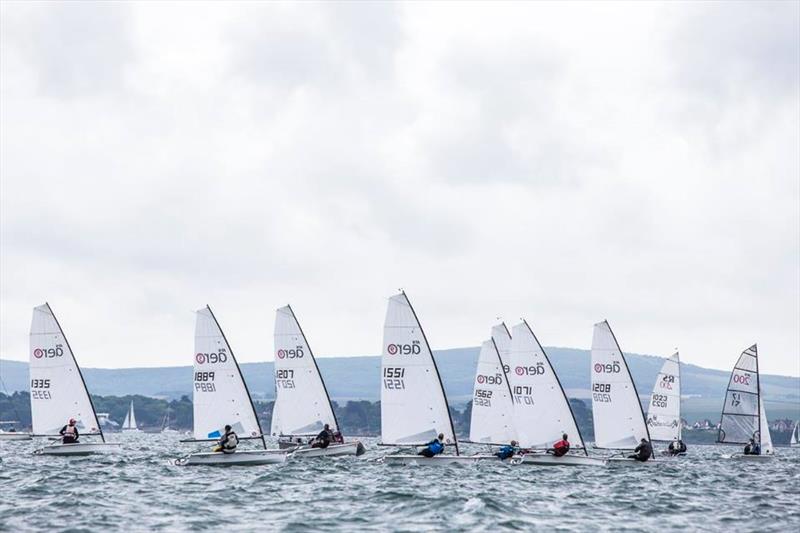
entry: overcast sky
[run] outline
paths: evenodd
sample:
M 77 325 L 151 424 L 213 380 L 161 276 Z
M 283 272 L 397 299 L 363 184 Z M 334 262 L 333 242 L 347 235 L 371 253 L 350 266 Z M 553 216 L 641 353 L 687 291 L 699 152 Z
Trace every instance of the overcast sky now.
M 728 370 L 742 350 L 757 341 L 763 372 L 800 375 L 800 10 L 798 2 L 487 4 L 310 4 L 1 3 L 0 64 L 0 357 L 26 361 L 32 307 L 49 300 L 83 367 L 120 367 L 192 364 L 194 310 L 210 303 L 241 362 L 272 360 L 274 310 L 291 302 L 315 352 L 319 355 L 378 355 L 387 298 L 405 288 L 434 349 L 480 345 L 498 316 L 512 323 L 525 316 L 544 345 L 589 348 L 593 323 L 607 318 L 625 351 L 667 356 L 678 346 L 685 362 Z

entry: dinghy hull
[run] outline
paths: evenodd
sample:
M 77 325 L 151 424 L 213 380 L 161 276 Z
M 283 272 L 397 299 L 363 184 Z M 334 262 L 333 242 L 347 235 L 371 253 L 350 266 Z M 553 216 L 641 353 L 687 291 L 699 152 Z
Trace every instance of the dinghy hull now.
M 509 459 L 515 464 L 525 464 L 545 466 L 606 466 L 607 460 L 592 457 L 573 455 L 566 455 L 559 457 L 548 454 L 528 454 L 520 457 Z
M 43 447 L 34 451 L 34 454 L 41 455 L 70 456 L 80 456 L 111 453 L 119 449 L 120 443 L 73 443 L 71 444 L 54 444 Z
M 738 453 L 731 455 L 731 459 L 750 461 L 754 461 L 767 460 L 773 458 L 774 454 L 751 455 L 749 454 Z
M 293 456 L 297 458 L 327 457 L 346 456 L 359 456 L 366 452 L 362 442 L 357 441 L 352 443 L 336 444 L 330 445 L 326 448 L 314 448 L 306 447 L 297 449 L 293 452 Z
M 634 464 L 642 466 L 655 466 L 663 463 L 663 461 L 657 461 L 651 458 L 647 461 L 640 461 L 635 459 L 624 457 L 611 457 L 606 460 L 610 463 L 617 464 L 627 463 L 630 464 Z
M 286 462 L 287 454 L 276 450 L 254 450 L 250 451 L 238 451 L 231 454 L 208 452 L 195 453 L 174 461 L 177 466 L 232 466 L 237 465 L 242 466 L 272 464 L 278 464 Z
M 384 463 L 391 465 L 414 465 L 425 466 L 459 464 L 473 464 L 483 460 L 493 460 L 498 461 L 497 457 L 490 455 L 455 456 L 445 455 L 439 455 L 432 457 L 428 457 L 417 455 L 404 455 L 398 454 L 396 455 L 388 455 L 384 457 Z
M 31 435 L 27 433 L 5 432 L 0 432 L 0 441 L 13 441 L 30 440 L 32 439 Z

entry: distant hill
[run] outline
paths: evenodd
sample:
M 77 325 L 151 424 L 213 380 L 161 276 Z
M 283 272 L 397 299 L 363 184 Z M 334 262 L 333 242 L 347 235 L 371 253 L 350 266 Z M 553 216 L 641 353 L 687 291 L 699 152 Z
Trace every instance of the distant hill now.
M 176 399 L 183 395 L 191 395 L 192 366 L 177 367 L 118 369 L 82 369 L 91 393 L 106 396 L 141 395 Z M 359 357 L 321 357 L 317 359 L 331 397 L 341 403 L 350 400 L 379 400 L 380 358 L 376 356 Z M 729 373 L 688 364 L 681 364 L 685 416 L 689 420 L 718 418 Z M 460 407 L 471 398 L 473 381 L 479 349 L 475 347 L 444 350 L 434 352 L 450 403 Z M 589 398 L 590 366 L 590 354 L 588 350 L 564 348 L 546 348 L 564 387 L 571 398 Z M 761 379 L 769 418 L 800 418 L 800 378 L 762 374 Z M 649 395 L 658 372 L 663 362 L 662 358 L 637 354 L 625 354 L 638 389 L 643 397 Z M 266 400 L 274 398 L 273 363 L 244 363 L 242 369 L 253 397 Z M 28 389 L 28 363 L 0 360 L 0 376 L 9 392 Z

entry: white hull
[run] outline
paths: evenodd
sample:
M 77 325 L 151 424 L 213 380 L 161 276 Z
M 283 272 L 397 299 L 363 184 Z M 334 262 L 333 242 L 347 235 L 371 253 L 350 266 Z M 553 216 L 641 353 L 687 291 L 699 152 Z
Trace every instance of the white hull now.
M 356 441 L 351 443 L 337 444 L 330 445 L 326 448 L 314 448 L 306 447 L 294 450 L 293 456 L 299 458 L 324 457 L 347 456 L 356 456 L 364 453 L 364 447 L 360 442 Z
M 40 455 L 77 456 L 110 453 L 116 451 L 121 443 L 82 443 L 58 444 L 48 445 L 34 451 L 35 454 Z
M 476 455 L 468 456 L 438 455 L 430 458 L 418 455 L 404 455 L 398 454 L 396 455 L 386 455 L 383 459 L 385 464 L 394 465 L 437 465 L 460 464 L 474 464 L 481 460 L 491 459 L 496 461 L 498 458 L 492 455 Z
M 800 447 L 800 443 L 791 443 L 790 446 L 792 448 L 796 448 Z
M 0 431 L 0 441 L 12 441 L 31 440 L 32 436 L 30 434 L 22 432 L 4 432 Z
M 549 454 L 527 454 L 521 456 L 515 457 L 509 460 L 515 464 L 529 464 L 545 466 L 606 466 L 607 461 L 603 459 L 578 455 L 566 455 L 559 457 Z
M 635 464 L 645 466 L 654 466 L 662 463 L 664 461 L 657 461 L 651 457 L 648 461 L 640 461 L 635 459 L 624 457 L 611 457 L 606 460 L 612 463 L 624 463 Z
M 124 428 L 120 431 L 122 431 L 122 433 L 142 433 L 142 431 L 137 428 Z
M 742 453 L 738 453 L 736 454 L 732 454 L 730 458 L 740 460 L 748 460 L 757 461 L 771 459 L 774 457 L 774 454 L 750 455 L 746 455 Z
M 204 452 L 191 454 L 181 459 L 176 460 L 175 464 L 179 466 L 195 466 L 199 465 L 216 466 L 251 465 L 278 464 L 286 462 L 287 456 L 285 452 L 277 450 L 252 450 L 250 451 L 238 451 L 231 454 L 227 454 L 219 452 Z

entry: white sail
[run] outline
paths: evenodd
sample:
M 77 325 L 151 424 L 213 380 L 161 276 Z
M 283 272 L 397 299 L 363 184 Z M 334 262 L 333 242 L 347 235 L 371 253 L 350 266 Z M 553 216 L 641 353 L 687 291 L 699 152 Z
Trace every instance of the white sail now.
M 505 373 L 510 379 L 514 377 L 509 374 L 510 369 L 509 365 L 512 337 L 504 322 L 494 326 L 491 331 L 492 339 L 494 342 L 502 362 Z
M 625 449 L 635 448 L 641 439 L 650 439 L 637 391 L 623 354 L 607 321 L 594 325 L 592 348 L 591 374 L 593 418 L 595 435 L 595 443 L 598 448 Z
M 793 446 L 800 444 L 800 420 L 794 425 L 790 440 L 790 445 Z
M 679 354 L 677 352 L 665 361 L 660 372 L 657 377 L 650 400 L 648 411 L 647 424 L 651 438 L 655 441 L 671 441 L 680 440 L 682 436 L 681 419 L 681 394 Z
M 276 399 L 272 415 L 271 434 L 276 436 L 317 435 L 327 423 L 334 432 L 338 430 L 337 422 L 322 378 L 310 348 L 291 307 L 287 305 L 277 310 L 274 333 L 275 353 L 274 369 L 276 388 Z
M 477 367 L 474 385 L 471 414 L 470 435 L 470 441 L 478 443 L 497 444 L 508 444 L 512 439 L 516 439 L 513 423 L 513 402 L 511 392 L 495 342 L 490 339 L 482 344 Z
M 195 440 L 215 439 L 224 434 L 224 425 L 230 425 L 240 437 L 261 437 L 261 429 L 245 383 L 233 353 L 210 308 L 206 307 L 197 311 L 196 319 L 193 396 L 194 434 Z
M 758 438 L 760 412 L 757 346 L 753 345 L 741 354 L 733 368 L 726 393 L 718 434 L 718 442 L 744 444 L 748 443 L 751 438 Z
M 133 401 L 131 401 L 129 407 L 122 425 L 122 429 L 125 430 L 135 431 L 138 430 L 137 424 L 136 422 Z
M 132 429 L 138 429 L 137 422 L 136 422 L 134 406 L 133 401 L 131 401 L 130 406 L 130 424 L 129 428 Z
M 381 425 L 382 442 L 386 444 L 405 445 L 419 445 L 427 443 L 440 433 L 444 433 L 445 443 L 454 444 L 459 452 L 442 383 L 430 348 L 412 307 L 404 292 L 390 298 L 385 321 L 382 356 Z
M 76 425 L 80 434 L 102 434 L 94 409 L 77 363 L 69 345 L 49 305 L 45 303 L 34 308 L 30 334 L 30 361 L 29 368 L 31 381 L 30 396 L 33 433 L 41 435 L 57 435 L 62 427 L 73 417 L 76 421 Z
M 760 402 L 760 420 L 759 439 L 761 451 L 761 454 L 769 455 L 773 454 L 773 446 L 767 418 L 765 411 L 763 396 Z
M 122 429 L 129 429 L 131 428 L 130 423 L 130 407 L 126 414 L 122 425 Z
M 573 448 L 585 448 L 567 397 L 553 368 L 546 354 L 528 324 L 524 321 L 512 327 L 512 333 L 509 374 L 514 376 L 512 390 L 514 397 L 514 423 L 522 448 L 547 449 L 562 438 L 562 434 L 567 433 Z

